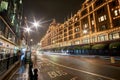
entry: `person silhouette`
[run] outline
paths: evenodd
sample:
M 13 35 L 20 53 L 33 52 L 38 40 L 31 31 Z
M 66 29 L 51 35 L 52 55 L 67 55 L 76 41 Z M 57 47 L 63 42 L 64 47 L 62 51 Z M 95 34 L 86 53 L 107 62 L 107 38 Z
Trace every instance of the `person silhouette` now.
M 34 73 L 33 78 L 34 76 L 33 80 L 38 80 L 38 76 L 37 72 L 38 72 L 37 68 L 34 69 Z

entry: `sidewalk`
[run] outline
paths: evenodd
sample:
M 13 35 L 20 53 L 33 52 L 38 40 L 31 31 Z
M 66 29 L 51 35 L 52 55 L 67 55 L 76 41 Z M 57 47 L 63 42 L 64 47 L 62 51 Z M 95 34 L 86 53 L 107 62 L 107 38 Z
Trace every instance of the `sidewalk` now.
M 26 65 L 21 65 L 20 68 L 17 69 L 10 78 L 9 80 L 29 80 L 28 69 L 29 69 L 29 65 L 28 64 Z
M 13 73 L 15 69 L 17 69 L 18 66 L 19 68 L 19 61 L 18 61 L 13 64 L 15 65 L 12 65 L 9 69 L 5 71 L 6 72 L 1 75 L 0 76 L 0 80 L 8 80 L 11 75 L 10 73 Z

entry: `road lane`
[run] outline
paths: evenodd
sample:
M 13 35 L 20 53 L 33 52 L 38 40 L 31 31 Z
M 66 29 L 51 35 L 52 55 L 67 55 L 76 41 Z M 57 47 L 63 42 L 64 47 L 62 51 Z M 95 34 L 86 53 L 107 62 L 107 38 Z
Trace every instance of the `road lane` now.
M 118 80 L 116 79 L 102 75 L 94 73 L 84 70 L 82 70 L 78 68 L 73 68 L 73 66 L 72 66 L 73 64 L 71 66 L 70 59 L 69 62 L 65 63 L 65 61 L 60 59 L 60 61 L 58 57 L 56 59 L 54 55 L 54 59 L 53 56 L 50 56 L 46 58 L 46 56 L 42 56 L 41 58 L 40 56 L 40 61 L 38 61 L 38 64 L 40 77 L 41 77 L 43 78 L 39 80 Z M 59 61 L 62 63 L 64 64 L 59 64 Z M 66 66 L 67 63 L 67 65 L 69 64 L 70 66 Z M 65 58 L 68 59 L 68 57 Z M 56 62 L 57 60 L 57 64 Z
M 98 74 L 113 78 L 114 79 L 120 80 L 119 73 L 120 75 L 120 68 L 114 67 L 107 65 L 103 65 L 96 63 L 93 64 L 82 60 L 81 61 L 80 57 L 76 57 L 78 58 L 74 57 L 74 58 L 70 56 L 55 56 L 51 55 L 53 56 L 44 56 L 44 57 L 53 61 L 54 62 L 64 65 L 69 66 L 73 68 L 75 68 L 89 72 Z
M 47 61 L 44 61 L 36 63 L 38 64 L 39 73 L 40 77 L 39 79 L 41 80 L 72 80 L 70 79 L 74 78 L 74 76 L 62 70 L 60 67 L 53 64 Z M 42 76 L 42 79 L 41 78 Z

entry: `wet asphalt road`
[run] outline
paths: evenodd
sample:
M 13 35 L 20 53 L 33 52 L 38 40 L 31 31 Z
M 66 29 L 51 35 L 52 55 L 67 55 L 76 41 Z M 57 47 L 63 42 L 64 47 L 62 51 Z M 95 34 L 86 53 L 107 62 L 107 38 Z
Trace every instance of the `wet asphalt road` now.
M 80 57 L 67 56 L 53 55 L 39 55 L 37 60 L 37 65 L 39 72 L 38 71 L 39 79 L 40 80 L 120 80 L 120 68 L 118 67 L 111 66 L 107 65 L 102 65 L 98 63 L 92 63 L 94 64 L 81 60 Z

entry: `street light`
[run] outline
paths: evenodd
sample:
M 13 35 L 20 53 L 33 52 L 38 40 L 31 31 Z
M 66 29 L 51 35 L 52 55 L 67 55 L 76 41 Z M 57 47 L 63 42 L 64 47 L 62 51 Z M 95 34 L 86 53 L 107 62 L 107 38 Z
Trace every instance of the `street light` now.
M 34 39 L 29 40 L 32 42 L 33 40 Z
M 32 32 L 31 28 L 27 27 L 26 29 L 25 27 L 25 32 L 28 32 L 28 34 L 31 30 Z
M 34 22 L 31 22 L 36 29 L 37 31 L 37 29 L 40 25 L 40 21 L 36 21 L 34 18 Z
M 40 26 L 39 25 L 39 22 L 36 22 L 36 21 L 32 24 L 36 27 Z
M 29 47 L 30 51 L 28 52 L 30 52 L 29 59 L 29 74 L 30 80 L 31 80 L 33 76 L 32 77 L 33 73 L 32 72 L 33 64 L 31 60 L 31 52 L 32 54 L 31 47 L 32 49 L 31 45 L 32 47 L 31 43 L 33 40 L 34 39 L 30 39 L 30 44 Z M 31 28 L 33 27 L 29 26 L 31 27 L 27 27 L 30 25 L 28 25 L 29 21 L 28 23 L 27 18 L 25 18 L 26 27 L 28 28 L 25 28 L 25 31 L 29 34 L 27 36 L 30 36 L 30 31 L 32 31 Z M 39 22 L 34 20 L 35 21 L 30 24 L 34 24 L 31 26 L 35 26 L 36 30 L 37 30 L 38 25 L 39 27 Z M 29 39 L 28 37 L 27 38 Z M 28 40 L 28 42 L 29 42 L 29 41 Z

